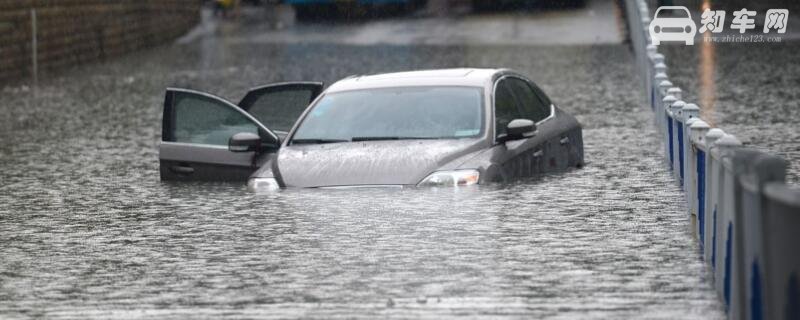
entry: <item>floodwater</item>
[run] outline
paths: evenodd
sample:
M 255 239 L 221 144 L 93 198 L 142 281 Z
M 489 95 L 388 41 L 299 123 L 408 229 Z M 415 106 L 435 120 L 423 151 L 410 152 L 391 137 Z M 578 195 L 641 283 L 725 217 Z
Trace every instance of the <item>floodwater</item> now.
M 223 33 L 181 45 L 171 45 L 52 75 L 41 82 L 37 90 L 19 85 L 2 88 L 0 144 L 0 310 L 1 318 L 331 318 L 452 318 L 462 316 L 496 318 L 559 318 L 714 319 L 723 317 L 722 307 L 708 281 L 709 274 L 698 255 L 681 193 L 663 164 L 650 110 L 640 104 L 643 100 L 629 47 L 616 43 L 572 45 L 410 45 L 313 43 L 266 43 L 238 35 L 234 42 Z M 237 101 L 249 87 L 270 82 L 293 80 L 322 80 L 328 83 L 352 74 L 458 66 L 511 67 L 533 78 L 561 108 L 576 115 L 584 126 L 585 168 L 514 184 L 447 190 L 413 189 L 287 190 L 272 194 L 250 194 L 243 184 L 180 184 L 159 182 L 157 154 L 164 87 L 177 86 L 206 90 Z
M 782 156 L 789 161 L 787 182 L 796 186 L 800 184 L 800 91 L 800 63 L 797 53 L 800 48 L 800 41 L 793 39 L 797 34 L 790 31 L 780 42 L 774 43 L 700 43 L 693 47 L 678 45 L 661 46 L 660 50 L 665 53 L 670 75 L 674 84 L 684 89 L 684 100 L 696 103 L 700 106 L 703 118 L 740 139 L 746 146 Z

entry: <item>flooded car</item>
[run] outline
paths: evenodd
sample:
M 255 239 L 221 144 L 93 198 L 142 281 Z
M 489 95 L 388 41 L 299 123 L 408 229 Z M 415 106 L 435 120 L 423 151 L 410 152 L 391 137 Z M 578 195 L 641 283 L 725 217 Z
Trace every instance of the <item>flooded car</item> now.
M 186 89 L 168 88 L 165 96 L 160 154 L 160 174 L 162 180 L 243 181 L 254 191 L 271 190 L 290 187 L 321 187 L 325 188 L 430 186 L 453 187 L 513 180 L 547 172 L 560 171 L 583 166 L 583 143 L 581 126 L 574 117 L 557 108 L 539 87 L 522 75 L 507 69 L 445 69 L 349 77 L 333 84 L 323 92 L 323 83 L 297 82 L 273 84 L 254 88 L 237 104 L 210 94 Z

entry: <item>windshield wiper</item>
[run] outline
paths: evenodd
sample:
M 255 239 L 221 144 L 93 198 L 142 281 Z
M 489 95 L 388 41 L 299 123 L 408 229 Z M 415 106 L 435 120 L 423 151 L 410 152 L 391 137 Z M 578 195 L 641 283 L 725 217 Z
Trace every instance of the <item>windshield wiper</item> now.
M 316 138 L 312 138 L 310 139 L 296 139 L 292 140 L 292 144 L 319 144 L 334 143 L 349 142 L 349 140 L 339 139 L 328 139 Z
M 349 142 L 372 141 L 395 140 L 421 140 L 442 139 L 438 137 L 420 137 L 388 136 L 369 136 L 367 137 L 354 137 L 350 140 L 342 139 L 331 139 L 317 138 L 299 139 L 295 139 L 290 142 L 293 144 L 317 144 L 336 143 Z
M 363 141 L 370 141 L 393 140 L 414 140 L 418 139 L 422 140 L 441 139 L 437 137 L 413 137 L 391 136 L 375 136 L 373 137 L 354 137 L 350 140 L 354 142 Z

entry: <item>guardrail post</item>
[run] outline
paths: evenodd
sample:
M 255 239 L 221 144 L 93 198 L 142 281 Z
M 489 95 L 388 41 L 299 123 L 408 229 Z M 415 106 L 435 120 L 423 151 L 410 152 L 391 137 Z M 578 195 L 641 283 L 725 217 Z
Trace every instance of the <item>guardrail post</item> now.
M 691 121 L 698 118 L 699 112 L 699 108 L 696 104 L 688 103 L 679 111 L 680 115 L 679 117 L 683 123 L 679 130 L 679 154 L 680 174 L 683 190 L 687 191 L 687 182 L 686 175 L 689 170 L 687 166 L 687 157 L 694 155 L 690 153 L 689 154 L 691 143 L 688 137 L 689 126 L 691 125 Z
M 662 133 L 664 144 L 664 157 L 669 169 L 671 170 L 670 153 L 670 129 L 669 115 L 667 111 L 673 103 L 675 103 L 677 100 L 674 96 L 668 95 L 662 99 L 662 105 L 657 112 L 656 117 L 659 121 Z M 670 82 L 665 80 L 662 84 L 665 82 Z
M 646 47 L 646 52 L 651 56 L 657 52 L 657 46 L 656 46 L 652 44 L 647 44 Z
M 664 96 L 660 89 L 659 84 L 669 79 L 666 73 L 656 73 L 653 78 L 653 81 L 650 88 L 651 92 L 651 107 L 656 114 L 657 114 L 659 107 Z M 658 117 L 656 117 L 657 121 L 656 122 L 657 125 L 660 125 L 660 121 L 658 121 Z
M 681 100 L 682 98 L 682 91 L 680 88 L 676 87 L 672 87 L 667 90 L 667 94 L 670 95 L 672 95 L 677 98 L 675 99 Z
M 715 250 L 713 249 L 715 241 L 715 229 L 717 210 L 717 198 L 715 195 L 718 188 L 718 181 L 715 162 L 711 150 L 716 141 L 726 135 L 723 130 L 716 128 L 712 128 L 705 136 L 705 156 L 704 161 L 705 167 L 704 172 L 705 180 L 703 184 L 705 189 L 704 193 L 703 210 L 703 221 L 700 222 L 703 226 L 700 236 L 702 240 L 704 256 L 705 261 L 711 263 L 713 268 L 713 261 L 715 257 Z
M 765 232 L 762 237 L 765 242 L 764 272 L 765 276 L 766 310 L 765 319 L 798 319 L 800 315 L 800 254 L 798 254 L 798 245 L 800 238 L 800 189 L 794 189 L 782 182 L 771 182 L 764 185 L 764 192 L 766 197 L 765 210 L 763 214 Z
M 676 179 L 679 178 L 677 171 L 678 170 L 677 161 L 677 151 L 678 147 L 677 142 L 677 134 L 680 127 L 678 123 L 677 116 L 678 111 L 682 109 L 685 105 L 685 101 L 679 100 L 670 105 L 667 111 L 667 123 L 669 139 L 669 160 L 670 166 Z
M 701 119 L 694 117 L 688 117 L 684 120 L 684 124 L 682 129 L 683 133 L 683 137 L 681 145 L 682 153 L 682 160 L 681 169 L 683 177 L 681 186 L 684 191 L 689 213 L 694 215 L 691 204 L 691 200 L 694 195 L 691 191 L 689 187 L 694 181 L 694 175 L 692 170 L 688 168 L 694 168 L 692 165 L 693 161 L 696 157 L 695 151 L 692 147 L 692 142 L 690 134 L 690 128 L 693 123 Z M 684 107 L 684 113 L 686 108 Z M 692 104 L 687 104 L 688 106 Z
M 664 80 L 659 83 L 659 91 L 663 97 L 667 95 L 667 90 L 671 87 L 673 86 L 672 82 L 668 80 Z
M 655 72 L 655 66 L 660 64 L 664 64 L 665 60 L 665 56 L 664 55 L 660 53 L 654 52 L 651 57 L 651 58 L 653 65 L 653 69 Z M 648 46 L 652 46 L 654 45 L 650 45 Z
M 667 67 L 665 63 L 663 62 L 658 62 L 660 63 L 655 63 L 654 68 L 655 73 L 666 73 L 667 71 Z
M 661 99 L 662 103 L 662 108 L 656 112 L 656 118 L 659 119 L 660 129 L 666 132 L 666 123 L 665 114 L 667 109 L 669 105 L 665 106 L 663 104 L 665 97 L 669 95 L 666 93 L 669 88 L 673 86 L 672 82 L 668 80 L 664 80 L 658 84 L 660 93 L 662 97 Z M 673 95 L 673 99 L 677 100 Z M 673 101 L 669 103 L 671 104 Z
M 728 307 L 729 319 L 744 319 L 744 283 L 745 279 L 744 252 L 745 239 L 744 232 L 744 221 L 742 205 L 743 189 L 740 179 L 750 171 L 752 163 L 765 154 L 753 149 L 739 148 L 732 152 L 727 160 L 729 165 L 726 169 L 725 202 L 725 223 L 728 227 L 726 236 L 724 240 L 726 244 L 724 256 L 725 266 L 723 282 L 723 297 Z
M 723 300 L 727 311 L 729 310 L 731 298 L 731 286 L 732 248 L 733 220 L 732 213 L 734 209 L 732 205 L 733 196 L 732 169 L 730 158 L 732 151 L 741 146 L 741 142 L 731 134 L 727 134 L 716 141 L 711 150 L 714 166 L 712 174 L 716 177 L 714 195 L 717 204 L 714 218 L 714 228 L 712 236 L 714 243 L 712 250 L 712 267 L 714 271 L 715 287 L 718 293 Z
M 684 170 L 683 172 L 684 152 L 683 146 L 684 140 L 684 128 L 685 120 L 683 116 L 683 109 L 687 107 L 688 103 L 683 106 L 673 111 L 674 135 L 675 135 L 674 142 L 674 162 L 673 164 L 675 169 L 674 173 L 678 183 L 682 190 L 684 185 L 683 182 Z M 681 90 L 678 88 L 671 88 L 670 90 L 676 89 Z
M 700 236 L 704 221 L 702 213 L 704 195 L 705 189 L 704 185 L 705 173 L 705 141 L 704 137 L 711 127 L 698 117 L 697 120 L 690 124 L 689 139 L 690 148 L 692 156 L 688 157 L 689 163 L 689 172 L 691 173 L 687 190 L 686 190 L 690 213 L 695 217 L 696 225 L 694 231 L 698 238 L 698 242 L 702 251 L 702 243 L 703 239 Z
M 747 172 L 740 177 L 739 182 L 741 186 L 741 210 L 736 214 L 742 218 L 743 231 L 739 234 L 743 237 L 742 266 L 744 293 L 742 297 L 745 307 L 741 309 L 744 319 L 772 319 L 777 317 L 770 315 L 765 309 L 767 297 L 765 286 L 765 255 L 766 251 L 764 237 L 772 231 L 765 227 L 764 221 L 766 201 L 764 193 L 764 185 L 769 182 L 784 182 L 786 173 L 787 163 L 784 159 L 772 155 L 762 154 L 749 164 Z

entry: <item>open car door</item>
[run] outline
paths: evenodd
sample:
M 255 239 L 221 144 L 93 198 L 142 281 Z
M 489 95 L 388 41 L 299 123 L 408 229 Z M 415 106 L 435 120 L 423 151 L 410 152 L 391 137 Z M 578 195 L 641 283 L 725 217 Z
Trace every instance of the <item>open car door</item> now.
M 246 180 L 258 167 L 258 155 L 279 148 L 280 138 L 256 119 L 234 104 L 223 99 L 206 93 L 185 89 L 167 88 L 164 105 L 162 129 L 162 141 L 159 148 L 160 168 L 161 180 L 235 181 Z M 258 147 L 247 151 L 231 150 L 229 145 L 231 138 L 240 132 L 255 135 L 260 139 Z
M 283 139 L 287 134 L 308 106 L 322 91 L 323 87 L 323 83 L 317 82 L 286 82 L 273 84 L 252 88 L 240 102 L 239 106 L 250 114 L 266 126 Z
M 280 146 L 282 138 L 313 99 L 321 92 L 322 83 L 286 83 L 263 86 L 251 90 L 238 106 L 222 98 L 206 93 L 187 89 L 167 88 L 163 111 L 162 140 L 159 150 L 160 166 L 161 180 L 199 181 L 246 181 L 250 175 L 264 163 L 268 155 L 277 151 Z M 273 130 L 264 125 L 264 121 L 275 124 L 278 130 Z

